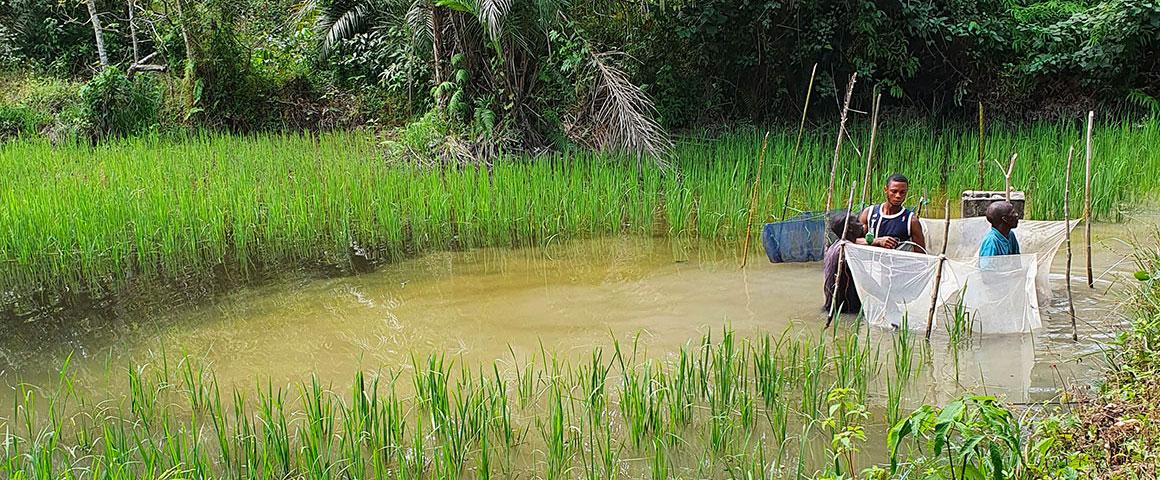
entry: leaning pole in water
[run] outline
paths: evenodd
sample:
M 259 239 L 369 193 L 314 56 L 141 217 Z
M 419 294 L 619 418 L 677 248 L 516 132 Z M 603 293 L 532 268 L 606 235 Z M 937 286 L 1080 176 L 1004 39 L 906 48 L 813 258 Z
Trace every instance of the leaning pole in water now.
M 748 216 L 746 234 L 743 246 L 743 253 L 740 268 L 745 268 L 747 261 L 749 245 L 751 238 L 751 228 L 752 226 L 756 200 L 761 178 L 768 142 L 769 132 L 767 131 L 763 139 L 756 176 L 753 185 L 750 198 Z
M 862 193 L 860 199 L 860 205 L 865 205 L 869 196 L 869 186 L 871 179 L 872 160 L 875 146 L 881 94 L 879 93 L 874 96 L 872 116 L 872 122 L 869 146 L 867 155 L 865 171 L 862 188 Z
M 941 277 L 946 259 L 945 255 L 949 241 L 950 216 L 949 213 L 949 198 L 945 200 L 944 209 L 945 226 L 944 227 L 944 239 L 942 249 L 938 259 L 938 263 L 936 267 L 936 272 L 932 289 L 931 303 L 929 309 L 925 337 L 928 342 L 931 335 L 941 281 Z
M 1091 196 L 1092 192 L 1091 179 L 1092 149 L 1092 136 L 1094 117 L 1094 111 L 1089 111 L 1088 118 L 1086 136 L 1085 183 L 1085 203 L 1084 212 L 1086 255 L 1086 267 L 1088 284 L 1089 288 L 1094 288 L 1094 281 L 1092 265 L 1091 228 Z
M 838 256 L 838 267 L 835 275 L 834 290 L 831 296 L 831 302 L 829 314 L 824 329 L 829 328 L 836 314 L 837 297 L 837 292 L 841 279 L 843 270 L 842 266 L 845 259 L 845 253 L 846 243 L 840 243 Z M 848 232 L 850 211 L 857 184 L 856 180 L 851 183 L 847 206 L 846 214 L 843 220 L 843 226 L 842 237 L 837 241 L 844 242 Z
M 852 94 L 857 78 L 857 74 L 855 71 L 851 76 L 846 89 L 844 104 L 840 115 L 840 119 L 834 156 L 832 161 L 825 204 L 825 212 L 831 210 L 838 163 L 843 140 L 845 126 L 848 116 Z
M 796 163 L 800 149 L 801 141 L 804 131 L 804 126 L 807 115 L 812 89 L 816 74 L 817 67 L 817 63 L 815 63 L 812 70 L 802 111 L 798 134 L 795 143 L 793 153 L 793 159 Z M 783 206 L 779 220 L 785 220 L 788 208 L 792 186 L 794 171 L 793 167 L 800 167 L 800 165 L 789 165 L 787 161 L 786 166 L 788 170 L 788 177 L 784 179 L 786 186 L 785 196 L 783 202 Z
M 977 175 L 977 190 L 983 190 L 984 184 L 984 176 L 985 172 L 984 163 L 984 148 L 985 144 L 984 129 L 984 108 L 982 102 L 978 101 L 978 123 L 979 131 Z
M 1071 321 L 1073 336 L 1073 341 L 1078 341 L 1078 337 L 1072 291 L 1071 280 L 1072 256 L 1072 248 L 1070 234 L 1071 227 L 1070 222 L 1070 181 L 1074 149 L 1074 145 L 1069 148 L 1066 166 L 1063 209 L 1065 224 L 1066 261 L 1065 278 L 1069 316 Z

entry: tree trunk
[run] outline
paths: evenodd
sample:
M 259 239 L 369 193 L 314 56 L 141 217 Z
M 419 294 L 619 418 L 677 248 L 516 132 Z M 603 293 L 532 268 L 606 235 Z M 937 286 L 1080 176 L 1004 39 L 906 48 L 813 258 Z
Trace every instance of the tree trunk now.
M 128 9 L 129 13 L 128 20 L 133 56 L 133 63 L 136 64 L 140 62 L 140 54 L 137 36 L 137 31 L 135 23 L 135 12 L 136 0 L 128 0 Z
M 100 63 L 102 68 L 107 67 L 109 63 L 103 40 L 103 32 L 96 7 L 95 0 L 86 0 L 86 5 L 90 15 L 91 22 L 94 32 L 96 45 Z
M 444 101 L 445 97 L 439 87 L 444 82 L 443 69 L 443 26 L 445 13 L 443 9 L 437 6 L 432 6 L 432 35 L 434 72 L 434 82 L 438 92 L 436 100 L 437 108 L 442 110 L 444 106 Z
M 184 42 L 186 62 L 186 74 L 190 75 L 189 68 L 193 63 L 194 54 L 187 27 L 187 20 L 184 9 L 182 0 L 177 0 L 176 2 L 179 20 L 178 22 L 183 41 Z

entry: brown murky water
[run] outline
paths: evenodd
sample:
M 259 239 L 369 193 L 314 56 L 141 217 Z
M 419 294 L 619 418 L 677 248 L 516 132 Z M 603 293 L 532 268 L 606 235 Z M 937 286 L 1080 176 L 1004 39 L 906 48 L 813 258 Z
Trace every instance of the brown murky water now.
M 114 394 L 125 390 L 125 366 L 156 362 L 161 355 L 188 354 L 207 362 L 223 385 L 250 386 L 257 379 L 269 379 L 276 384 L 301 381 L 313 373 L 334 385 L 347 385 L 355 371 L 408 368 L 413 353 L 443 352 L 468 365 L 502 362 L 547 350 L 568 358 L 583 358 L 595 347 L 609 348 L 614 338 L 626 343 L 637 335 L 650 356 L 662 357 L 708 333 L 732 327 L 739 336 L 789 333 L 815 336 L 823 324 L 820 264 L 768 264 L 757 245 L 746 270 L 739 270 L 739 247 L 706 241 L 626 237 L 554 242 L 541 247 L 433 253 L 356 276 L 323 279 L 291 274 L 265 286 L 242 289 L 199 305 L 178 305 L 168 311 L 124 321 L 100 335 L 61 335 L 43 340 L 51 345 L 31 356 L 21 354 L 22 345 L 7 347 L 3 384 L 50 382 L 68 354 L 79 382 L 92 392 Z M 1075 292 L 1081 342 L 1073 342 L 1062 289 L 1063 253 L 1056 258 L 1056 296 L 1045 312 L 1044 329 L 1029 335 L 980 337 L 954 357 L 937 334 L 922 379 L 907 403 L 943 401 L 967 391 L 999 395 L 1012 403 L 1051 399 L 1062 387 L 1091 384 L 1102 368 L 1099 352 L 1125 323 L 1116 308 L 1131 261 L 1124 259 L 1131 249 L 1119 239 L 1148 231 L 1150 222 L 1136 220 L 1117 225 L 1097 225 L 1094 261 L 1098 288 L 1088 289 L 1082 279 L 1082 242 L 1077 244 Z M 883 343 L 881 362 L 888 362 L 889 331 L 871 331 Z M 13 390 L 1 388 L 0 401 L 6 404 Z

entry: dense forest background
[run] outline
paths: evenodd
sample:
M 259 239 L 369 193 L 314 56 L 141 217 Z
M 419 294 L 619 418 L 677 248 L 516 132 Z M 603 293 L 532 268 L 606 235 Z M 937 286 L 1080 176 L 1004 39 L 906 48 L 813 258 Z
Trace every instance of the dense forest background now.
M 331 129 L 365 125 L 398 127 L 396 135 L 423 138 L 454 136 L 475 154 L 501 148 L 535 150 L 578 144 L 595 148 L 662 149 L 668 141 L 664 131 L 697 130 L 797 121 L 816 63 L 810 117 L 834 117 L 852 73 L 858 73 L 854 108 L 868 111 L 874 91 L 881 93 L 884 111 L 893 115 L 969 121 L 982 105 L 989 118 L 1020 122 L 1075 116 L 1090 108 L 1125 116 L 1160 112 L 1160 2 L 1149 0 L 636 0 L 0 0 L 0 137 L 32 135 L 93 141 L 154 130 L 194 128 L 246 132 L 277 129 Z

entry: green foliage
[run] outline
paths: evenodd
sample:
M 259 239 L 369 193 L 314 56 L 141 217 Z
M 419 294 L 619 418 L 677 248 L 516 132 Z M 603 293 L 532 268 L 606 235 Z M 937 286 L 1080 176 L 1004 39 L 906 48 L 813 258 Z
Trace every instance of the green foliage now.
M 46 123 L 47 119 L 42 113 L 26 106 L 14 106 L 0 105 L 0 141 L 10 137 L 29 136 L 36 133 L 42 125 Z
M 1154 117 L 1160 116 L 1160 100 L 1140 90 L 1136 89 L 1129 92 L 1126 99 L 1129 103 L 1147 112 Z
M 1023 35 L 1031 37 L 1023 42 L 1031 48 L 1026 62 L 1020 67 L 1022 71 L 1036 76 L 1063 75 L 1074 76 L 1082 85 L 1105 90 L 1121 90 L 1132 87 L 1142 74 L 1155 73 L 1155 61 L 1150 66 L 1147 57 L 1154 53 L 1155 44 L 1160 38 L 1160 4 L 1150 0 L 1104 0 L 1080 11 L 1072 3 L 1062 8 L 1052 1 L 1056 14 L 1046 17 L 1055 21 L 1045 24 L 1031 23 L 1021 26 Z
M 33 67 L 58 75 L 67 76 L 87 71 L 88 67 L 98 62 L 92 28 L 87 24 L 88 14 L 83 2 L 65 2 L 54 0 L 0 0 L 0 68 Z M 114 42 L 106 46 L 113 49 L 118 45 Z
M 158 84 L 146 77 L 138 76 L 131 79 L 115 67 L 110 66 L 80 88 L 80 98 L 85 110 L 87 124 L 91 129 L 92 136 L 97 139 L 123 136 L 137 133 L 156 124 L 157 114 L 161 99 Z
M 1139 282 L 1133 286 L 1127 313 L 1132 315 L 1130 325 L 1119 334 L 1104 355 L 1108 369 L 1098 397 L 1082 405 L 1065 410 L 1038 422 L 1028 443 L 1027 460 L 1037 478 L 1155 478 L 1157 471 L 1156 459 L 1160 457 L 1160 425 L 1155 420 L 1160 414 L 1160 359 L 1156 347 L 1160 342 L 1160 273 L 1160 237 L 1155 232 L 1150 240 L 1134 242 L 1133 256 L 1138 270 L 1134 276 Z
M 413 157 L 426 158 L 428 154 L 434 153 L 444 141 L 450 131 L 449 127 L 436 111 L 431 110 L 418 119 L 409 123 L 395 131 L 394 138 L 385 143 L 391 158 L 402 158 Z
M 467 92 L 471 79 L 471 74 L 465 67 L 465 57 L 461 54 L 455 54 L 451 59 L 452 69 L 450 79 L 434 87 L 431 92 L 433 99 L 437 102 L 445 102 L 446 106 L 442 112 L 450 121 L 462 123 L 471 116 L 471 102 Z
M 859 449 L 859 444 L 866 441 L 865 424 L 870 415 L 865 406 L 860 402 L 858 391 L 848 388 L 836 388 L 827 393 L 828 415 L 822 423 L 831 433 L 830 457 L 832 461 L 832 472 L 835 478 L 840 478 L 846 474 L 853 474 L 855 467 L 854 459 Z
M 902 469 L 930 476 L 971 480 L 1018 478 L 1024 469 L 1022 437 L 1018 420 L 992 396 L 965 396 L 941 408 L 924 405 L 892 427 L 888 433 L 887 442 L 891 457 L 890 468 L 892 474 L 899 474 L 901 461 L 905 456 L 901 447 L 911 438 L 921 452 L 925 450 L 929 455 L 911 459 Z
M 139 0 L 135 18 L 141 55 L 156 54 L 149 62 L 167 67 L 169 79 L 184 77 L 186 54 L 193 54 L 189 80 L 168 99 L 182 109 L 167 109 L 161 123 L 185 123 L 234 131 L 332 126 L 340 116 L 359 123 L 400 122 L 437 106 L 429 91 L 443 90 L 459 133 L 489 142 L 530 146 L 564 146 L 602 128 L 586 126 L 594 92 L 593 53 L 623 52 L 613 66 L 625 72 L 626 85 L 638 86 L 654 104 L 663 126 L 680 128 L 778 121 L 799 113 L 812 63 L 820 64 L 812 112 L 829 116 L 850 72 L 858 72 L 861 86 L 887 94 L 887 104 L 958 116 L 962 106 L 983 100 L 992 116 L 1068 115 L 1095 102 L 1126 107 L 1129 113 L 1159 111 L 1160 65 L 1153 53 L 1160 38 L 1160 6 L 1153 0 L 954 0 L 938 2 L 731 0 L 647 0 L 643 2 L 464 0 L 213 0 L 185 2 L 186 14 L 179 19 L 172 2 Z M 0 70 L 19 70 L 84 81 L 97 69 L 97 56 L 84 2 L 51 0 L 0 0 Z M 134 61 L 124 1 L 96 0 L 111 63 L 126 72 Z M 431 27 L 438 11 L 441 22 L 440 60 Z M 182 32 L 188 33 L 194 52 L 186 52 Z M 855 108 L 866 108 L 861 90 L 855 97 Z M 451 66 L 453 55 L 463 56 L 462 65 Z

